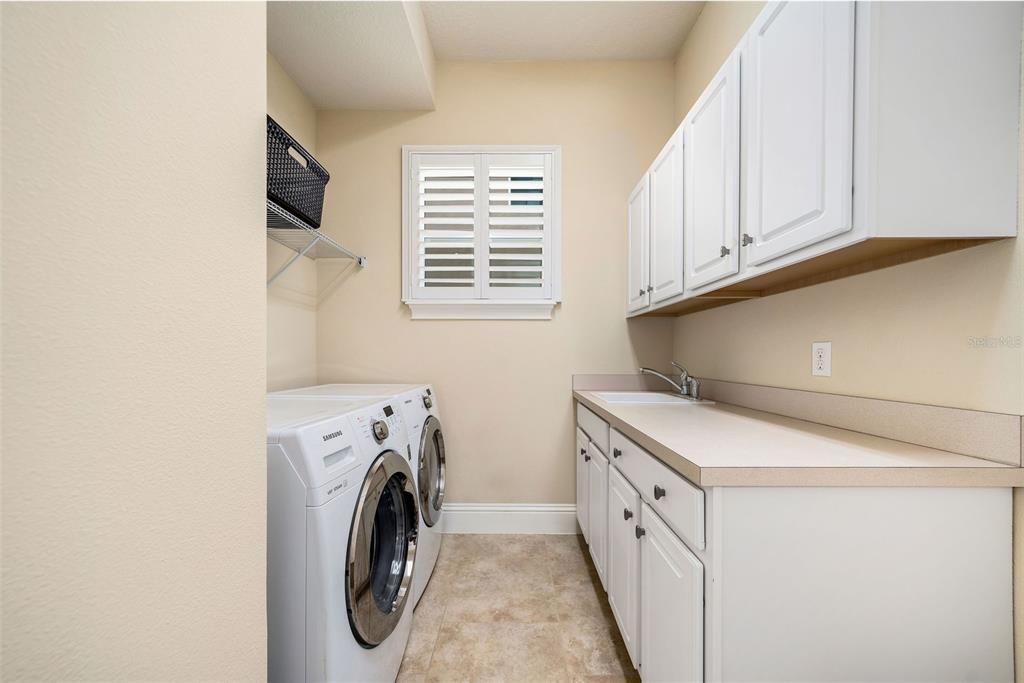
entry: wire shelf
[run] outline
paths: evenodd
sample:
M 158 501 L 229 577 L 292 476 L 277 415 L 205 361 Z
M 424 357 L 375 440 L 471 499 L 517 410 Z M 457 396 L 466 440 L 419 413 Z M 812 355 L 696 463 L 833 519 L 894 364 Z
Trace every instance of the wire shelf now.
M 365 267 L 367 263 L 366 258 L 358 255 L 342 246 L 321 231 L 310 226 L 301 219 L 274 202 L 267 199 L 267 237 L 295 252 L 295 254 L 267 280 L 268 286 L 301 256 L 306 256 L 313 259 L 337 259 L 341 258 L 352 259 L 361 267 Z

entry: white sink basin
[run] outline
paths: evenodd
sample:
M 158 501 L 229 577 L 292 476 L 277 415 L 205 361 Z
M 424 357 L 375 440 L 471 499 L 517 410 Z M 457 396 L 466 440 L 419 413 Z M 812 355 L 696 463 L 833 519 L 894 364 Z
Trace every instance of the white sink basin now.
M 609 403 L 659 404 L 704 405 L 714 405 L 713 401 L 699 400 L 694 400 L 660 392 L 595 392 L 595 396 Z

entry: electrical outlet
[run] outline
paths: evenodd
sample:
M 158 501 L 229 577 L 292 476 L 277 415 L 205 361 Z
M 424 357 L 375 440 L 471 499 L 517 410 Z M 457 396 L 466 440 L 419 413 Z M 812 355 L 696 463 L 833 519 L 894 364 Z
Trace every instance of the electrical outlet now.
M 831 342 L 812 342 L 812 375 L 818 376 L 831 377 L 831 357 L 832 355 Z

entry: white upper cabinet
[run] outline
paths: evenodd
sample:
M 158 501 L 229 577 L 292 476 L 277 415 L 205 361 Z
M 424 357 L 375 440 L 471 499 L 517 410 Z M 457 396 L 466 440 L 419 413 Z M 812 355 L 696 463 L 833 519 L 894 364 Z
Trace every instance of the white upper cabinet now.
M 740 56 L 736 51 L 726 62 L 692 109 L 683 129 L 685 136 L 685 252 L 687 289 L 695 289 L 737 272 L 739 268 L 738 236 L 739 231 Z
M 657 157 L 649 172 L 650 198 L 650 272 L 651 304 L 657 303 L 681 294 L 683 289 L 683 138 L 681 128 L 672 137 Z
M 854 182 L 854 225 L 873 236 L 924 238 L 967 238 L 1017 235 L 1019 166 L 1021 31 L 1024 2 L 868 2 L 856 4 L 856 30 Z
M 758 264 L 852 229 L 854 5 L 846 2 L 781 2 L 771 4 L 757 19 L 747 36 L 744 55 L 744 88 L 743 111 L 746 152 L 746 262 Z
M 650 303 L 649 280 L 649 202 L 650 186 L 649 177 L 646 173 L 630 195 L 628 206 L 628 285 L 627 310 L 633 312 L 646 308 Z
M 630 198 L 629 314 L 692 312 L 708 305 L 697 297 L 736 300 L 768 294 L 786 284 L 800 286 L 885 266 L 890 255 L 909 261 L 935 253 L 930 248 L 948 240 L 998 239 L 1017 235 L 1021 101 L 1020 97 L 1023 2 L 768 2 L 737 47 L 695 103 Z M 682 291 L 676 277 L 682 256 Z M 678 240 L 681 215 L 682 249 Z

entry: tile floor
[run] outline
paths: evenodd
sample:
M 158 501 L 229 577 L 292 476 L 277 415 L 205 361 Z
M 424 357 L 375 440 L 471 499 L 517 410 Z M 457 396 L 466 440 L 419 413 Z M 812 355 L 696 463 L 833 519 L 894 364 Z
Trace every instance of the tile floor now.
M 638 681 L 585 547 L 577 536 L 471 535 L 447 535 L 431 581 L 414 615 L 413 630 L 398 679 L 400 683 L 426 681 Z

